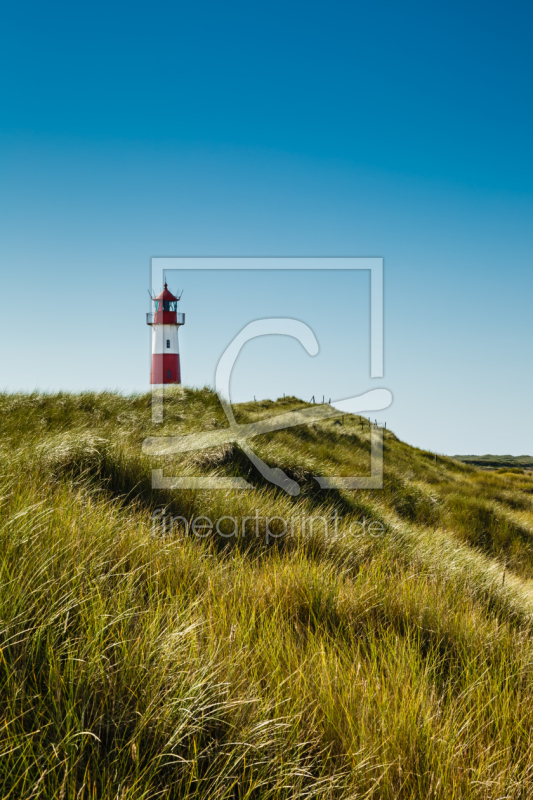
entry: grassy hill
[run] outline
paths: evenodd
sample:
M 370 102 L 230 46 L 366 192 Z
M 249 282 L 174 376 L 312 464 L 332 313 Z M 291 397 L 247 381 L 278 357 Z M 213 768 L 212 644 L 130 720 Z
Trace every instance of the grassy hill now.
M 369 474 L 370 432 L 367 421 L 345 414 L 343 426 L 329 420 L 257 437 L 251 446 L 266 463 L 281 468 L 302 487 L 296 498 L 264 481 L 235 444 L 158 460 L 141 453 L 145 436 L 223 429 L 228 423 L 213 393 L 178 388 L 166 400 L 164 425 L 151 424 L 150 395 L 127 397 L 112 394 L 0 395 L 1 442 L 0 569 L 0 797 L 5 798 L 240 798 L 525 798 L 533 795 L 533 628 L 533 474 L 513 471 L 490 472 L 410 447 L 385 430 L 384 490 L 367 491 L 321 490 L 312 476 Z M 253 491 L 151 490 L 151 469 L 163 467 L 165 475 L 241 476 L 256 487 Z M 237 406 L 238 421 L 249 422 L 307 406 L 294 398 Z

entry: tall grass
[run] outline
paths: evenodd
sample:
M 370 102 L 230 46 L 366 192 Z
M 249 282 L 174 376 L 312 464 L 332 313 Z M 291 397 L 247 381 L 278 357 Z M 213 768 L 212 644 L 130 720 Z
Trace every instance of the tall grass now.
M 114 394 L 0 395 L 2 427 L 0 509 L 0 797 L 5 798 L 449 798 L 525 798 L 533 795 L 531 736 L 533 725 L 532 571 L 533 479 L 528 473 L 490 473 L 407 446 L 386 432 L 384 491 L 320 491 L 313 474 L 365 474 L 370 456 L 368 422 L 346 415 L 342 427 L 329 421 L 257 438 L 252 445 L 264 461 L 287 470 L 303 487 L 295 499 L 263 481 L 235 445 L 185 457 L 149 460 L 140 449 L 144 436 L 225 427 L 225 418 L 212 392 L 178 389 L 167 398 L 164 426 L 151 425 L 150 396 L 123 397 Z M 253 492 L 152 491 L 151 468 L 162 466 L 168 475 L 241 475 L 256 486 Z M 185 533 L 182 523 L 162 536 L 161 509 L 167 517 L 261 518 L 232 537 L 230 519 L 204 538 Z M 305 405 L 294 397 L 239 406 L 238 421 L 250 421 Z M 266 517 L 292 520 L 286 535 L 272 521 L 268 538 Z M 380 523 L 377 536 L 362 528 L 362 520 Z

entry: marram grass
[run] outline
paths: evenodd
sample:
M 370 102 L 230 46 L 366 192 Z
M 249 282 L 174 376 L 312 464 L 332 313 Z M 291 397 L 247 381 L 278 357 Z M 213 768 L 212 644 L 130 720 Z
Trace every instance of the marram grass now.
M 225 417 L 212 392 L 177 389 L 167 399 L 164 426 L 151 425 L 150 396 L 123 397 L 115 394 L 0 395 L 1 442 L 0 457 L 0 792 L 1 798 L 239 798 L 527 798 L 533 796 L 533 551 L 533 477 L 527 472 L 485 472 L 405 445 L 386 432 L 384 491 L 320 491 L 313 474 L 360 475 L 369 471 L 369 422 L 345 415 L 342 427 L 329 421 L 259 437 L 251 445 L 264 460 L 287 471 L 303 488 L 295 499 L 263 481 L 237 446 L 230 445 L 178 459 L 147 459 L 140 447 L 145 436 L 226 427 Z M 150 487 L 153 466 L 170 475 L 239 475 L 257 486 L 253 492 L 156 492 Z M 162 536 L 162 508 L 167 517 L 220 519 L 222 534 L 185 535 L 183 523 Z M 238 421 L 251 421 L 304 406 L 294 398 L 239 406 Z M 233 521 L 260 518 L 232 537 Z M 280 520 L 290 520 L 290 535 L 280 535 Z M 378 523 L 371 534 L 361 521 Z

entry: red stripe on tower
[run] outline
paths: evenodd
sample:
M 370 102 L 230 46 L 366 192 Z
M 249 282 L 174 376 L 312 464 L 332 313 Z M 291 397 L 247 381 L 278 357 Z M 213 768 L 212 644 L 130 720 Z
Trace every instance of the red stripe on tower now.
M 179 360 L 179 354 L 152 353 L 151 384 L 181 383 Z
M 177 311 L 177 306 L 180 298 L 172 294 L 165 283 L 165 288 L 157 297 L 153 298 L 155 305 L 155 312 L 147 315 L 147 324 L 152 327 L 152 349 L 151 386 L 162 386 L 181 383 L 178 332 L 180 326 L 185 324 L 185 315 Z

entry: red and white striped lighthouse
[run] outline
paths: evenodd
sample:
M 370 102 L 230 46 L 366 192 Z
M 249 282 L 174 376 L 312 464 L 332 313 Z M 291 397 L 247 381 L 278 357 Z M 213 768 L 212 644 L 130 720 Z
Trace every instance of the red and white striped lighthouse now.
M 185 314 L 177 312 L 177 308 L 180 297 L 174 296 L 168 289 L 165 282 L 164 289 L 157 297 L 153 298 L 155 305 L 155 312 L 147 314 L 147 324 L 152 327 L 152 347 L 151 386 L 162 387 L 169 384 L 181 384 L 178 333 L 179 326 L 185 325 Z

